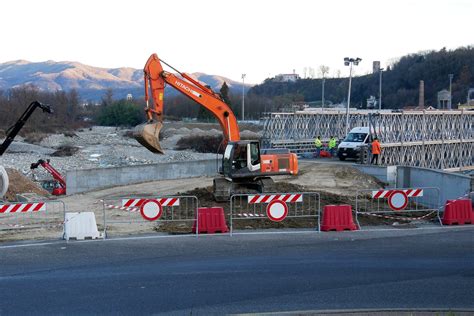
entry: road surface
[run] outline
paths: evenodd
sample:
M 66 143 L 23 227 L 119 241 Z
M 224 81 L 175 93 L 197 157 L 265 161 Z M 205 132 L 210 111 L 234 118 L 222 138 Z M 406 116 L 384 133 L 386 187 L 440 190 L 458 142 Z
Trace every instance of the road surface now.
M 474 228 L 461 228 L 427 230 L 404 230 L 380 232 L 358 232 L 216 236 L 127 239 L 67 243 L 63 241 L 39 244 L 0 244 L 0 315 L 31 314 L 125 314 L 220 315 L 230 313 L 270 312 L 304 310 L 422 308 L 446 309 L 455 308 L 474 310 Z

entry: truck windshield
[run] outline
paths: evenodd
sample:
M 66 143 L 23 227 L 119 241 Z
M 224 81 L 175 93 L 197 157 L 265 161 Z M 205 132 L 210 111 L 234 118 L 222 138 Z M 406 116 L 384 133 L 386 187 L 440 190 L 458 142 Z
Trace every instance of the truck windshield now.
M 349 133 L 345 139 L 343 140 L 346 142 L 364 142 L 365 139 L 367 135 L 366 133 Z

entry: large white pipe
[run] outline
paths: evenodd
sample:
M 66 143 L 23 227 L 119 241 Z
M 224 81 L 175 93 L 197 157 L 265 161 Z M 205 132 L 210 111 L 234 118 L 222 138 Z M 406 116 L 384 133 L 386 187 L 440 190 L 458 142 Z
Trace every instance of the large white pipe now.
M 4 167 L 0 166 L 0 198 L 3 198 L 7 191 L 9 186 L 9 180 L 8 175 Z

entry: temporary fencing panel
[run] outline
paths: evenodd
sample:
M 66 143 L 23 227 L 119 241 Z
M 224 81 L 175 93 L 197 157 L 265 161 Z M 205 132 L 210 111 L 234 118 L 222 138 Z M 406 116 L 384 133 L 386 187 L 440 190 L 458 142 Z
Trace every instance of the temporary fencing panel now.
M 429 220 L 437 217 L 438 220 L 441 224 L 440 213 L 440 195 L 439 188 L 430 187 L 432 188 L 406 188 L 384 189 L 363 190 L 357 191 L 356 202 L 356 220 L 359 227 L 361 227 L 360 221 L 360 217 L 385 219 L 397 221 L 397 220 L 404 221 Z
M 306 226 L 310 226 L 318 231 L 320 227 L 320 194 L 313 192 L 304 192 L 302 193 L 273 193 L 251 194 L 241 194 L 233 195 L 230 200 L 230 233 L 233 234 L 235 228 L 246 228 L 250 227 L 254 229 L 265 228 L 274 228 L 278 227 L 299 228 L 304 227 L 305 221 L 310 222 Z M 272 222 L 280 224 L 272 224 Z
M 171 233 L 191 233 L 193 222 L 198 220 L 198 200 L 196 196 L 162 196 L 160 197 L 127 197 L 107 200 L 103 200 L 104 216 L 104 236 L 111 233 L 124 234 L 135 233 L 139 232 L 143 233 L 159 231 L 167 231 Z
M 62 201 L 57 200 L 53 201 L 36 201 L 16 203 L 0 203 L 0 231 L 15 230 L 15 234 L 21 235 L 23 233 L 28 234 L 29 238 L 36 236 L 43 238 L 56 238 L 62 236 L 65 214 L 65 206 Z

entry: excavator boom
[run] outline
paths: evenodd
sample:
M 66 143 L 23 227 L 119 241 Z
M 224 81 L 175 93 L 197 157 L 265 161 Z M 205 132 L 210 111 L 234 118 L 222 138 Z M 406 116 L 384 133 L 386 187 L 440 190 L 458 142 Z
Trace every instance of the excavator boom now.
M 240 133 L 236 118 L 229 106 L 221 99 L 220 95 L 216 93 L 211 89 L 203 85 L 185 73 L 178 72 L 179 76 L 163 70 L 162 62 L 156 54 L 152 54 L 149 58 L 144 68 L 145 95 L 147 123 L 137 126 L 134 131 L 134 136 L 137 141 L 152 152 L 162 154 L 164 153 L 159 142 L 159 134 L 163 124 L 164 89 L 166 84 L 171 86 L 210 111 L 217 119 L 223 131 L 225 140 L 227 141 L 236 141 L 240 140 Z M 154 103 L 150 105 L 150 92 Z

